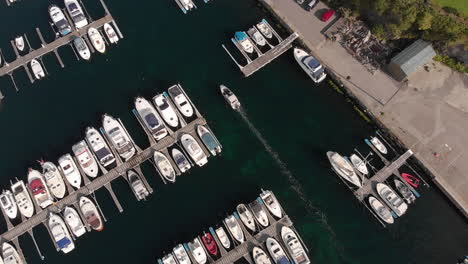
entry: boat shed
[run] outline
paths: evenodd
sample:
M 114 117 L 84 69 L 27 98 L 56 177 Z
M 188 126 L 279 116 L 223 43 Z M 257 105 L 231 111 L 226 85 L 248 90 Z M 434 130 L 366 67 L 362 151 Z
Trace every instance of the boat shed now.
M 397 55 L 391 59 L 391 61 L 388 66 L 388 70 L 393 77 L 396 81 L 401 81 L 405 79 L 410 75 L 418 70 L 422 66 L 431 61 L 436 54 L 432 47 L 431 43 L 419 39 L 412 44 Z

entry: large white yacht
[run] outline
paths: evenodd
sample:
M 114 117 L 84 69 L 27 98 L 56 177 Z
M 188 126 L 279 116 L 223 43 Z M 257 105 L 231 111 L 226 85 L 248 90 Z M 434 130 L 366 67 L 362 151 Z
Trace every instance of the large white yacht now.
M 75 236 L 75 237 L 79 237 L 86 233 L 86 229 L 78 213 L 74 208 L 67 206 L 64 210 L 64 217 L 65 221 L 72 232 Z
M 131 187 L 138 201 L 146 199 L 147 196 L 149 196 L 149 192 L 143 183 L 139 174 L 132 170 L 128 170 L 127 173 L 127 177 Z
M 121 123 L 110 115 L 105 114 L 103 117 L 103 127 L 105 132 L 111 143 L 118 153 L 123 159 L 127 160 L 134 156 L 136 150 L 127 132 Z
M 105 53 L 106 49 L 105 41 L 104 40 L 102 36 L 96 28 L 92 27 L 91 26 L 88 30 L 88 35 L 91 42 L 93 46 L 97 51 L 101 53 Z
M 171 98 L 182 115 L 189 118 L 193 116 L 194 112 L 194 110 L 188 99 L 183 91 L 182 87 L 179 85 L 173 85 L 168 89 L 168 93 Z
M 263 208 L 261 204 L 258 200 L 255 200 L 248 204 L 253 214 L 262 227 L 267 227 L 269 224 L 269 222 L 267 214 Z
M 89 198 L 85 197 L 81 197 L 79 201 L 79 203 L 80 209 L 84 216 L 89 226 L 93 229 L 97 231 L 102 231 L 104 227 L 104 225 L 101 217 L 96 206 L 94 204 Z
M 181 244 L 179 244 L 173 248 L 173 252 L 176 259 L 179 264 L 192 264 L 192 263 L 183 245 Z
M 221 93 L 227 102 L 231 107 L 233 110 L 237 110 L 240 109 L 241 105 L 236 96 L 229 88 L 224 85 L 222 85 L 221 83 L 220 88 Z
M 335 172 L 340 176 L 349 182 L 358 187 L 359 187 L 363 186 L 359 178 L 353 168 L 353 167 L 349 161 L 336 152 L 328 151 L 327 156 Z
M 56 5 L 50 5 L 48 9 L 49 13 L 50 16 L 52 21 L 61 35 L 64 36 L 68 34 L 72 31 L 71 27 L 69 23 L 61 9 Z
M 135 100 L 135 108 L 137 112 L 147 129 L 153 136 L 158 141 L 167 136 L 168 132 L 161 118 L 151 103 L 142 97 L 136 97 Z
M 392 215 L 390 210 L 376 198 L 372 196 L 369 196 L 368 200 L 371 207 L 378 216 L 384 221 L 389 224 L 393 224 L 394 223 L 394 219 Z
M 302 49 L 296 48 L 294 50 L 294 56 L 296 60 L 301 67 L 315 83 L 319 83 L 325 79 L 326 77 L 325 69 L 324 68 L 317 59 L 310 55 Z
M 239 44 L 245 52 L 249 53 L 253 53 L 254 51 L 253 43 L 252 43 L 247 34 L 243 31 L 238 31 L 240 32 L 236 32 L 234 36 L 236 42 L 239 43 Z
M 75 247 L 73 240 L 62 218 L 58 215 L 51 213 L 49 217 L 49 219 L 48 223 L 52 236 L 58 247 L 64 254 L 71 252 Z
M 23 260 L 22 259 L 19 255 L 17 251 L 13 246 L 6 242 L 4 242 L 2 246 L 2 252 L 3 260 L 5 264 L 24 264 Z
M 87 25 L 89 23 L 88 22 L 85 16 L 82 8 L 78 2 L 77 0 L 64 0 L 64 3 L 67 10 L 74 23 L 76 28 L 79 29 Z
M 181 173 L 183 173 L 187 171 L 191 168 L 191 164 L 182 152 L 176 148 L 173 148 L 171 152 L 173 159 L 179 169 Z
M 220 153 L 221 153 L 221 145 L 211 131 L 206 128 L 206 127 L 202 125 L 198 125 L 197 128 L 197 133 L 199 137 L 202 141 L 203 143 L 213 156 L 215 156 Z
M 58 162 L 61 169 L 70 185 L 77 189 L 79 189 L 81 185 L 82 178 L 80 173 L 75 162 L 70 154 L 65 154 L 58 159 Z
M 113 44 L 118 42 L 119 40 L 119 38 L 116 33 L 114 29 L 110 24 L 106 23 L 103 25 L 104 31 L 105 33 L 110 42 L 111 43 Z
M 163 153 L 156 151 L 154 153 L 154 160 L 157 168 L 160 174 L 167 180 L 171 182 L 175 182 L 176 178 L 176 175 L 174 169 L 171 164 L 169 160 Z
M 291 263 L 284 250 L 278 242 L 273 238 L 269 237 L 266 241 L 266 244 L 268 251 L 276 264 L 289 264 Z
M 202 149 L 198 143 L 191 135 L 187 134 L 183 134 L 181 138 L 181 141 L 184 148 L 195 163 L 200 167 L 206 164 L 208 161 L 207 157 Z
M 230 215 L 224 219 L 224 222 L 229 232 L 231 233 L 232 237 L 240 243 L 242 243 L 245 241 L 245 237 L 240 225 L 239 224 L 237 221 L 236 217 L 234 215 Z
M 408 207 L 406 203 L 403 200 L 403 199 L 398 196 L 395 191 L 385 184 L 383 183 L 377 183 L 376 188 L 377 192 L 382 199 L 398 216 L 402 216 L 406 211 Z
M 30 168 L 28 174 L 28 184 L 32 194 L 35 200 L 40 207 L 44 209 L 53 203 L 53 199 L 51 194 L 50 193 L 43 177 L 41 173 L 38 171 Z
M 221 226 L 215 229 L 215 231 L 216 235 L 220 241 L 222 245 L 225 249 L 229 249 L 231 245 L 231 243 L 227 235 L 227 234 L 222 226 Z
M 253 232 L 257 231 L 256 230 L 255 222 L 253 214 L 250 211 L 244 204 L 239 204 L 236 208 L 236 210 L 240 218 L 246 227 Z
M 153 97 L 153 101 L 162 117 L 167 124 L 172 127 L 175 128 L 179 126 L 179 121 L 176 113 L 174 108 L 170 105 L 167 99 L 164 94 L 159 94 Z
M 272 262 L 271 260 L 264 250 L 259 247 L 255 246 L 252 251 L 252 254 L 255 264 L 272 264 Z
M 85 60 L 90 60 L 91 56 L 90 50 L 84 39 L 80 37 L 76 37 L 75 39 L 74 37 L 73 43 L 81 58 Z
M 32 59 L 30 63 L 30 66 L 36 79 L 38 80 L 46 76 L 43 69 L 42 66 L 38 60 L 34 59 Z
M 79 141 L 79 142 L 72 146 L 72 150 L 75 156 L 78 161 L 78 163 L 83 170 L 86 175 L 90 177 L 95 178 L 98 174 L 99 170 L 98 165 L 91 152 L 87 144 L 84 140 Z
M 18 213 L 18 208 L 13 196 L 13 194 L 8 190 L 3 190 L 2 194 L 0 196 L 0 204 L 3 210 L 10 219 L 14 219 L 17 217 Z
M 34 206 L 32 200 L 26 187 L 23 181 L 21 180 L 13 184 L 12 185 L 11 189 L 15 200 L 19 210 L 22 215 L 28 218 L 30 218 L 34 213 Z
M 280 218 L 283 216 L 281 207 L 278 201 L 272 191 L 268 190 L 262 190 L 261 194 L 260 192 L 260 197 L 263 201 L 268 210 L 272 213 L 275 217 Z
M 297 234 L 290 228 L 285 226 L 284 225 L 281 229 L 281 236 L 286 248 L 290 255 L 292 259 L 294 264 L 310 264 L 310 260 L 303 246 L 298 238 Z
M 66 188 L 65 183 L 60 172 L 55 164 L 49 161 L 40 161 L 40 164 L 42 168 L 45 181 L 48 187 L 48 188 L 54 197 L 58 199 L 62 199 L 65 195 L 66 191 Z
M 98 130 L 92 127 L 88 127 L 85 132 L 87 141 L 95 155 L 101 165 L 107 168 L 111 166 L 115 162 L 115 158 L 111 151 L 111 150 L 107 143 L 103 137 L 99 132 Z

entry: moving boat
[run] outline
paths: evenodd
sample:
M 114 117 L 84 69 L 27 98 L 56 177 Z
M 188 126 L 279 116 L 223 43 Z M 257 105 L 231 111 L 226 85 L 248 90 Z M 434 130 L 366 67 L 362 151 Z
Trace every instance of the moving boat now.
M 266 38 L 271 39 L 273 36 L 272 31 L 268 23 L 265 19 L 262 19 L 256 26 L 257 28 Z
M 0 204 L 3 210 L 10 219 L 15 219 L 17 216 L 18 212 L 18 208 L 15 201 L 12 193 L 8 190 L 3 190 L 2 194 L 0 196 Z
M 234 239 L 241 243 L 243 243 L 245 240 L 244 234 L 241 228 L 234 215 L 230 215 L 224 219 L 224 222 L 229 232 L 230 232 Z
M 215 232 L 222 245 L 225 249 L 229 249 L 231 244 L 229 239 L 223 227 L 218 227 L 220 228 L 215 229 Z
M 335 152 L 329 151 L 328 150 L 327 155 L 332 166 L 335 172 L 340 176 L 349 182 L 358 187 L 362 187 L 362 184 L 359 178 L 355 172 L 350 162 L 337 153 Z
M 225 99 L 229 104 L 233 110 L 237 110 L 240 109 L 241 105 L 236 96 L 231 90 L 224 85 L 221 84 L 220 87 L 221 93 Z
M 402 196 L 405 201 L 409 204 L 413 203 L 416 199 L 416 198 L 410 189 L 401 181 L 397 179 L 394 179 L 394 181 L 396 188 L 398 191 Z
M 162 259 L 162 263 L 165 264 L 177 264 L 177 263 L 174 257 L 170 252 L 169 254 L 163 257 Z
M 252 251 L 252 254 L 255 264 L 272 264 L 272 262 L 264 250 L 259 247 L 255 246 Z
M 129 136 L 121 123 L 111 116 L 104 113 L 103 120 L 103 126 L 104 130 L 110 141 L 110 142 L 114 147 L 119 155 L 125 160 L 127 160 L 134 156 L 136 151 L 134 146 Z
M 84 216 L 87 222 L 91 227 L 93 229 L 97 231 L 102 231 L 104 227 L 103 222 L 99 213 L 96 207 L 92 201 L 89 198 L 85 197 L 81 197 L 79 201 L 79 203 L 80 209 Z
M 356 169 L 361 173 L 364 175 L 367 175 L 368 173 L 368 169 L 365 162 L 357 155 L 356 154 L 352 154 L 350 157 L 351 162 Z
M 179 2 L 186 11 L 189 11 L 194 8 L 194 4 L 192 0 L 175 0 Z
M 68 253 L 74 249 L 75 247 L 71 236 L 64 222 L 61 217 L 55 214 L 51 213 L 49 219 L 48 223 L 52 236 L 58 247 L 64 254 Z
M 266 245 L 269 252 L 273 259 L 276 264 L 289 264 L 291 263 L 283 249 L 277 241 L 273 238 L 269 237 L 266 241 Z
M 81 181 L 82 181 L 80 172 L 79 171 L 75 162 L 70 154 L 66 154 L 59 158 L 58 162 L 61 169 L 64 174 L 66 179 L 74 188 L 79 189 L 81 185 Z
M 127 177 L 131 187 L 138 201 L 143 200 L 148 196 L 149 196 L 149 193 L 147 189 L 143 183 L 139 174 L 132 170 L 127 171 Z
M 414 176 L 411 175 L 406 173 L 402 173 L 401 176 L 402 178 L 412 186 L 416 188 L 419 186 L 420 182 L 420 180 Z
M 28 176 L 28 184 L 32 194 L 38 205 L 43 209 L 47 207 L 53 203 L 53 199 L 47 187 L 44 179 L 42 175 L 39 171 L 33 169 L 29 169 Z
M 93 46 L 98 52 L 103 53 L 105 52 L 106 48 L 106 46 L 104 40 L 102 36 L 96 28 L 92 27 L 89 27 L 87 32 Z
M 188 118 L 192 116 L 193 116 L 194 110 L 192 106 L 188 100 L 185 94 L 183 93 L 182 88 L 180 85 L 173 85 L 168 89 L 168 93 L 171 98 L 175 104 L 176 106 L 182 114 L 183 115 Z
M 257 231 L 256 230 L 254 217 L 253 215 L 247 207 L 243 204 L 239 204 L 236 208 L 238 214 L 245 226 L 253 232 Z
M 258 30 L 256 27 L 251 27 L 247 32 L 250 37 L 254 40 L 257 45 L 261 46 L 265 46 L 266 42 L 266 40 L 263 36 Z
M 408 207 L 406 203 L 395 193 L 395 191 L 385 184 L 383 183 L 377 183 L 376 188 L 377 192 L 382 199 L 398 216 L 402 216 L 406 211 Z
M 261 194 L 260 192 L 260 197 L 263 201 L 268 210 L 272 213 L 275 217 L 280 218 L 283 216 L 280 204 L 279 203 L 274 194 L 269 190 L 262 190 Z
M 309 258 L 303 246 L 299 240 L 296 233 L 290 228 L 285 226 L 284 225 L 281 229 L 281 236 L 285 246 L 290 255 L 292 259 L 294 264 L 309 264 L 311 263 Z
M 315 83 L 319 83 L 324 80 L 327 75 L 326 75 L 324 67 L 323 67 L 317 59 L 307 53 L 307 52 L 303 50 L 298 48 L 294 48 L 294 56 L 296 60 L 301 67 L 309 76 Z
M 76 28 L 78 29 L 82 28 L 88 24 L 88 22 L 83 12 L 82 8 L 78 2 L 77 0 L 64 0 L 64 4 L 74 23 Z
M 64 36 L 70 33 L 72 30 L 70 25 L 61 9 L 56 5 L 50 5 L 48 9 L 50 17 L 52 21 L 58 30 L 59 31 L 60 35 Z
M 263 227 L 267 227 L 269 224 L 268 216 L 267 215 L 263 208 L 258 200 L 255 200 L 249 204 L 249 206 L 253 214 L 257 220 Z
M 90 50 L 88 46 L 84 40 L 80 37 L 76 37 L 73 41 L 74 45 L 78 52 L 81 58 L 85 60 L 89 60 L 91 56 Z
M 6 242 L 4 242 L 2 246 L 2 252 L 3 260 L 5 264 L 24 264 L 23 260 L 22 259 L 19 255 L 17 251 L 13 246 Z
M 163 95 L 165 94 L 159 94 L 153 97 L 153 99 L 154 103 L 161 114 L 162 117 L 166 123 L 170 126 L 174 128 L 178 127 L 179 123 L 179 121 L 176 113 L 172 106 L 168 103 L 167 98 Z
M 21 180 L 13 184 L 12 185 L 12 192 L 17 205 L 19 210 L 22 215 L 28 218 L 30 218 L 34 213 L 34 206 L 30 196 L 23 181 Z
M 188 242 L 188 246 L 190 250 L 193 257 L 198 264 L 205 264 L 207 261 L 207 256 L 204 249 L 202 247 L 200 240 L 197 238 L 195 238 L 192 242 Z
M 394 219 L 392 215 L 390 210 L 376 198 L 370 195 L 368 200 L 371 207 L 378 216 L 384 221 L 389 224 L 393 224 L 394 223 Z
M 202 125 L 198 125 L 197 128 L 197 133 L 203 143 L 207 148 L 213 156 L 215 156 L 220 153 L 221 153 L 221 147 L 218 141 L 214 136 L 207 128 Z
M 97 177 L 99 171 L 98 166 L 98 165 L 91 152 L 87 144 L 84 140 L 81 140 L 81 141 L 72 146 L 72 150 L 75 156 L 78 161 L 78 163 L 83 170 L 86 175 L 93 178 Z
M 92 127 L 88 127 L 85 132 L 87 141 L 94 153 L 95 153 L 96 157 L 101 165 L 107 168 L 111 166 L 111 165 L 115 163 L 115 158 L 111 151 L 111 150 L 107 143 L 101 134 L 96 129 Z
M 23 36 L 19 36 L 14 39 L 16 48 L 20 51 L 24 51 L 25 45 L 24 39 Z
M 206 164 L 208 161 L 207 157 L 202 149 L 195 139 L 190 135 L 188 134 L 183 134 L 181 138 L 182 144 L 184 148 L 195 163 L 200 167 Z
M 117 35 L 115 31 L 111 25 L 107 23 L 106 22 L 103 26 L 104 30 L 105 33 L 110 42 L 113 43 L 113 44 L 118 42 L 119 41 L 119 37 Z
M 187 171 L 191 168 L 191 165 L 188 160 L 182 152 L 176 148 L 175 148 L 170 152 L 172 152 L 172 156 L 181 173 L 183 173 Z
M 204 233 L 203 237 L 202 235 L 202 240 L 207 251 L 214 256 L 216 256 L 218 253 L 218 248 L 215 241 L 210 233 Z
M 161 118 L 155 109 L 150 102 L 148 102 L 145 98 L 141 97 L 137 97 L 135 100 L 135 107 L 140 117 L 147 129 L 153 136 L 158 141 L 168 135 L 167 130 Z
M 387 154 L 388 152 L 388 151 L 384 144 L 376 137 L 372 137 L 370 140 L 370 141 L 375 148 L 380 152 L 383 154 Z
M 169 160 L 163 153 L 156 151 L 154 153 L 154 160 L 160 174 L 167 180 L 171 182 L 175 182 L 176 178 L 175 170 L 174 169 L 171 164 Z
M 40 164 L 42 168 L 42 173 L 45 179 L 46 185 L 47 185 L 49 190 L 52 194 L 52 195 L 58 199 L 62 199 L 65 195 L 66 191 L 66 188 L 65 183 L 60 172 L 55 164 L 49 161 L 45 162 L 42 160 Z
M 244 31 L 237 31 L 234 36 L 237 43 L 239 43 L 243 50 L 248 53 L 253 53 L 254 49 L 253 45 L 248 36 Z
M 74 208 L 66 206 L 64 210 L 64 217 L 65 221 L 72 232 L 75 236 L 75 237 L 79 237 L 86 233 L 86 229 L 78 213 Z
M 41 65 L 38 60 L 34 59 L 32 59 L 30 63 L 31 68 L 36 79 L 38 80 L 46 76 Z
M 173 253 L 179 264 L 192 264 L 192 263 L 183 245 L 181 244 L 179 244 L 173 248 Z

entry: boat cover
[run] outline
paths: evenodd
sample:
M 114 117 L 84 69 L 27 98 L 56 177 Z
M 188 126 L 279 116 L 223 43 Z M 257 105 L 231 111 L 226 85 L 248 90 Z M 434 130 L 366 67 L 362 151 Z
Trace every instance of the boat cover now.
M 304 59 L 304 63 L 311 69 L 313 70 L 320 66 L 321 66 L 320 62 L 311 56 L 309 56 Z
M 65 237 L 63 238 L 58 241 L 57 242 L 58 247 L 62 249 L 68 247 L 69 244 L 70 246 L 71 242 L 67 237 Z
M 144 118 L 148 125 L 152 128 L 154 128 L 158 126 L 159 124 L 158 120 L 154 114 L 150 113 L 146 115 L 145 114 Z
M 245 40 L 246 38 L 247 40 L 247 36 L 245 32 L 236 32 L 235 35 L 236 40 L 241 41 Z
M 217 148 L 218 146 L 217 142 L 216 141 L 213 136 L 209 133 L 204 133 L 201 138 L 205 144 L 206 144 L 209 149 L 209 150 L 213 150 Z

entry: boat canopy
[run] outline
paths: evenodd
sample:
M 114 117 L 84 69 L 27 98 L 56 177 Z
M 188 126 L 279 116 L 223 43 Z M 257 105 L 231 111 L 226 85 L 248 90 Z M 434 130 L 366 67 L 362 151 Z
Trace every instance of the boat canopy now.
M 235 36 L 236 40 L 242 41 L 246 39 L 247 39 L 247 34 L 244 32 L 239 32 L 241 31 L 237 32 L 236 31 Z
M 214 150 L 215 149 L 219 146 L 215 139 L 214 138 L 210 133 L 207 133 L 203 134 L 202 137 L 201 137 L 203 141 L 207 146 L 210 150 Z
M 102 148 L 96 151 L 95 152 L 95 153 L 99 160 L 100 160 L 105 157 L 109 155 L 110 154 L 111 154 L 107 148 L 103 147 Z
M 71 243 L 71 241 L 66 237 L 63 238 L 58 241 L 57 240 L 57 244 L 61 249 L 64 248 L 68 247 Z
M 316 59 L 311 56 L 308 56 L 304 58 L 303 63 L 307 65 L 307 67 L 313 70 L 321 66 L 320 62 Z
M 149 113 L 145 115 L 144 118 L 147 123 L 150 127 L 151 128 L 155 128 L 160 125 L 159 124 L 158 120 L 154 114 L 153 113 Z

